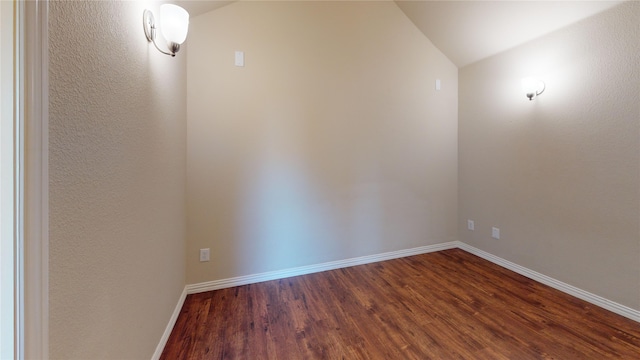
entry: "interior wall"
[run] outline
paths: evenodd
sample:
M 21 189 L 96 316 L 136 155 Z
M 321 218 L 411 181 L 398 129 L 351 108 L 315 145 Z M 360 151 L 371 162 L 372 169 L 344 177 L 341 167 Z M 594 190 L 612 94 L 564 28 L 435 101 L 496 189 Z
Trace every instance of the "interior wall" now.
M 630 2 L 508 51 L 460 69 L 459 116 L 459 240 L 485 251 L 631 308 L 640 310 L 640 101 L 640 41 L 640 2 Z M 546 81 L 546 91 L 531 102 L 521 90 L 520 80 L 529 74 Z M 500 241 L 491 237 L 492 226 L 500 228 Z M 475 220 L 475 231 L 467 231 L 467 219 Z
M 202 282 L 332 261 L 457 240 L 457 68 L 412 24 L 393 2 L 238 2 L 191 19 L 188 56 L 187 196 L 188 200 L 187 283 Z M 244 51 L 245 67 L 234 67 L 234 51 Z M 198 262 L 200 248 L 211 248 L 211 262 Z M 441 79 L 442 90 L 435 91 L 435 79 Z
M 186 123 L 186 59 L 181 52 L 174 58 L 161 54 L 146 40 L 142 27 L 143 2 L 123 1 L 52 1 L 49 5 L 49 82 L 49 92 L 50 258 L 49 331 L 50 355 L 52 359 L 146 359 L 151 358 L 184 288 L 185 280 L 184 245 L 185 241 Z

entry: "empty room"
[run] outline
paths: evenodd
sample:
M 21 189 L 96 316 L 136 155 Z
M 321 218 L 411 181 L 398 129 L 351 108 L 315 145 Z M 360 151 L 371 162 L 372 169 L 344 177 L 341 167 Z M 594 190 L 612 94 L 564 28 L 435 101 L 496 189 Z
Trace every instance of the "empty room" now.
M 44 314 L 33 324 L 40 337 L 26 337 L 25 358 L 76 359 L 561 359 L 640 358 L 640 1 L 234 1 L 48 1 L 32 19 L 41 24 L 43 104 L 44 158 L 47 170 L 38 176 L 47 194 L 38 205 L 46 217 L 40 308 Z M 187 38 L 169 42 L 169 9 L 165 3 L 177 4 L 189 12 Z

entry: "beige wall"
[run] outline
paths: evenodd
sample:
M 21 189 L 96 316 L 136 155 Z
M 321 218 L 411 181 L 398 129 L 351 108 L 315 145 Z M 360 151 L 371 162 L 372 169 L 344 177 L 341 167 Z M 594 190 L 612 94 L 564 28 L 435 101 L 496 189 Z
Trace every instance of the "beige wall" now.
M 631 307 L 640 310 L 640 171 L 639 126 L 638 3 L 629 4 L 460 70 L 460 131 L 458 132 L 458 70 L 406 18 L 393 3 L 334 2 L 314 3 L 237 3 L 193 19 L 187 48 L 174 59 L 160 54 L 144 40 L 141 27 L 143 2 L 53 2 L 50 7 L 50 354 L 53 359 L 149 358 L 158 342 L 185 283 L 195 283 L 444 242 L 458 239 L 514 262 Z M 539 74 L 548 84 L 545 94 L 531 103 L 520 92 L 521 76 Z M 233 67 L 233 51 L 246 51 L 246 67 Z M 198 263 L 198 249 L 210 246 L 212 262 Z M 185 229 L 185 171 L 188 176 L 188 225 Z M 502 240 L 490 239 L 490 226 L 501 227 Z M 475 232 L 466 231 L 466 218 L 476 220 Z M 434 91 L 434 79 L 442 79 L 443 91 Z M 184 231 L 188 233 L 185 264 Z M 188 107 L 188 132 L 184 127 Z
M 460 69 L 459 116 L 459 233 L 461 241 L 526 267 L 635 309 L 640 309 L 640 178 L 640 101 L 639 26 L 640 2 L 631 2 L 506 52 Z M 528 101 L 520 89 L 520 78 L 531 74 L 538 76 L 548 84 L 546 91 L 533 101 Z M 491 239 L 491 226 L 501 228 L 501 240 Z M 476 231 L 466 231 L 466 219 L 475 219 Z
M 185 281 L 184 245 L 185 238 L 186 64 L 184 53 L 172 58 L 161 54 L 146 41 L 142 28 L 143 2 L 123 1 L 50 2 L 50 71 L 50 166 L 50 354 L 52 359 L 147 359 L 152 356 L 184 287 Z
M 188 202 L 187 283 L 196 283 L 457 240 L 457 68 L 422 35 L 393 2 L 239 2 L 192 19 L 188 53 L 188 154 L 187 158 Z M 246 67 L 233 67 L 235 50 L 245 51 Z M 199 248 L 211 248 L 211 262 L 198 262 Z M 442 79 L 442 91 L 434 91 L 435 79 Z

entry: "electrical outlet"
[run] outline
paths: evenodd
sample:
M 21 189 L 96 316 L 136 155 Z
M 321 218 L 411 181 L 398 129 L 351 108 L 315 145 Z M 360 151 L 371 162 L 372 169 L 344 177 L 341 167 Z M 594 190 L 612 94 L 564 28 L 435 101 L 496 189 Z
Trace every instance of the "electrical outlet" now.
M 244 67 L 245 65 L 244 51 L 235 51 L 235 66 L 240 67 Z
M 210 249 L 208 248 L 204 248 L 206 249 L 200 249 L 200 262 L 205 262 L 210 261 Z
M 474 221 L 472 220 L 467 220 L 467 226 L 468 230 L 472 230 L 471 231 L 475 230 L 475 228 Z
M 492 237 L 495 239 L 500 239 L 500 229 L 495 227 L 492 227 Z

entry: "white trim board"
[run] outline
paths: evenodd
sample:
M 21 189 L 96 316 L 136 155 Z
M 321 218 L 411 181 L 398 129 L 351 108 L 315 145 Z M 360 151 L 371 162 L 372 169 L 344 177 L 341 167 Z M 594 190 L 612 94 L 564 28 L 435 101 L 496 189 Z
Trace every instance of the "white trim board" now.
M 610 311 L 640 323 L 640 310 L 636 310 L 581 289 L 501 258 L 459 241 L 444 243 L 391 252 L 336 261 L 300 267 L 269 272 L 218 280 L 186 285 L 185 289 L 187 294 L 191 294 L 279 279 L 370 263 L 455 248 L 459 248 L 484 259 L 536 281 Z
M 529 269 L 469 245 L 459 241 L 458 247 L 472 254 L 480 257 L 502 267 L 563 292 L 620 315 L 640 323 L 640 311 L 628 307 L 602 297 L 578 288 L 545 275 Z
M 371 263 L 439 251 L 456 248 L 457 246 L 457 241 L 445 243 L 425 246 L 373 255 L 359 257 L 313 265 L 256 274 L 194 284 L 186 285 L 180 297 L 172 315 L 159 342 L 151 359 L 154 360 L 159 360 L 170 335 L 173 329 L 188 294 L 192 294 L 209 291 L 255 283 L 320 272 L 353 266 Z
M 294 268 L 237 277 L 207 282 L 186 285 L 170 320 L 151 360 L 158 360 L 172 331 L 187 295 L 226 288 L 250 284 L 319 272 L 388 260 L 450 249 L 458 248 L 541 283 L 605 309 L 640 323 L 640 311 L 625 306 L 575 287 L 501 258 L 459 241 L 444 243 L 391 252 L 348 259 Z
M 179 315 L 182 309 L 187 293 L 185 287 L 172 314 L 158 345 L 157 346 L 151 360 L 159 360 L 161 356 L 165 346 L 172 332 Z
M 21 107 L 24 137 L 22 146 L 24 167 L 21 179 L 23 187 L 23 238 L 23 249 L 19 257 L 23 273 L 19 315 L 19 322 L 22 322 L 22 340 L 19 346 L 24 352 L 19 355 L 19 359 L 41 359 L 45 360 L 49 358 L 49 195 L 48 148 L 48 96 L 49 92 L 48 65 L 48 0 L 18 2 L 18 21 L 24 23 L 17 28 L 19 34 L 19 67 L 23 67 L 18 74 L 21 79 L 20 91 L 24 97 Z
M 237 277 L 186 285 L 187 294 L 191 294 L 244 285 L 308 274 L 354 266 L 399 258 L 450 249 L 458 247 L 456 241 L 390 252 L 347 259 L 306 266 Z

